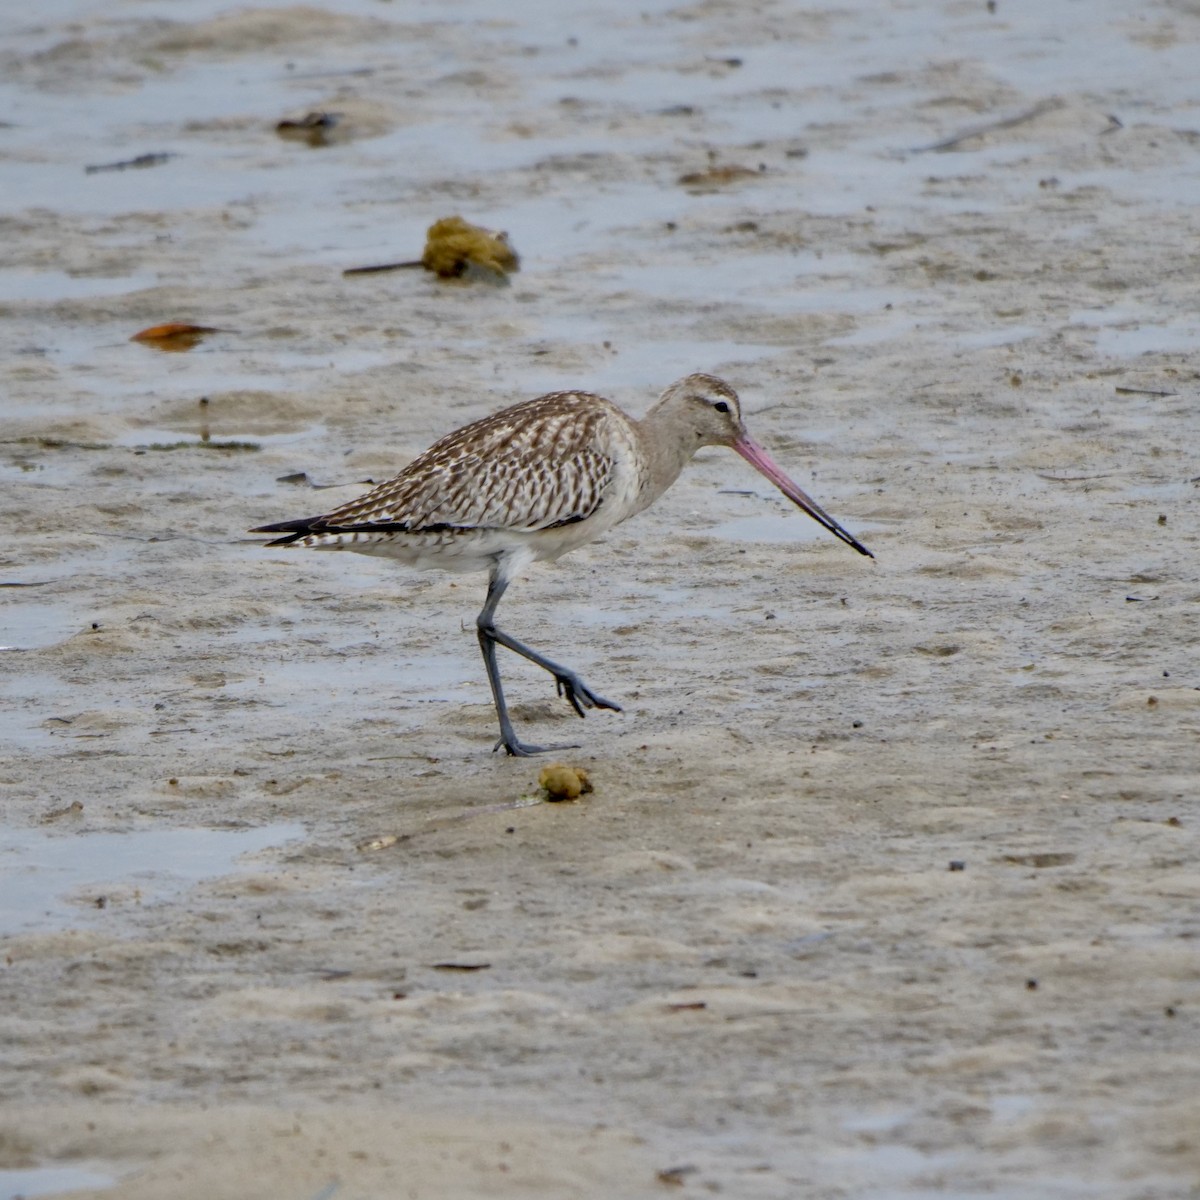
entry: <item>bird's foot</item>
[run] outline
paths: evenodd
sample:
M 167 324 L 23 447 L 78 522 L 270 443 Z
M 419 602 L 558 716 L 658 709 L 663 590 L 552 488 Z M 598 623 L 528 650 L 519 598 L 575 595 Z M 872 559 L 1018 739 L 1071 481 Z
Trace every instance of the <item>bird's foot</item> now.
M 602 708 L 617 712 L 623 711 L 621 706 L 602 697 L 593 691 L 579 676 L 572 672 L 563 672 L 554 674 L 558 695 L 566 698 L 581 719 L 585 716 L 585 709 L 594 708 Z
M 513 735 L 512 737 L 499 739 L 493 748 L 493 753 L 503 748 L 508 756 L 517 757 L 529 757 L 545 753 L 579 748 L 579 744 L 558 744 L 546 746 L 535 745 L 521 742 Z

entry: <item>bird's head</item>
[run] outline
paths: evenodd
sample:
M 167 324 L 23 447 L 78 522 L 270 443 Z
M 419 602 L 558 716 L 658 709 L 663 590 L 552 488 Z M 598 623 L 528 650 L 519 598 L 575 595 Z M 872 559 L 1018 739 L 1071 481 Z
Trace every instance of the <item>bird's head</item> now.
M 745 436 L 739 399 L 734 389 L 718 377 L 703 373 L 694 373 L 679 380 L 666 389 L 660 398 L 659 405 L 674 410 L 680 423 L 684 425 L 698 448 L 702 446 L 720 446 L 735 447 Z
M 681 445 L 692 439 L 691 453 L 703 446 L 725 446 L 731 448 L 780 489 L 783 494 L 811 517 L 841 540 L 863 555 L 873 557 L 870 551 L 832 518 L 773 462 L 769 454 L 748 433 L 743 422 L 739 399 L 734 389 L 718 377 L 703 373 L 694 373 L 667 387 L 655 409 L 668 416 Z

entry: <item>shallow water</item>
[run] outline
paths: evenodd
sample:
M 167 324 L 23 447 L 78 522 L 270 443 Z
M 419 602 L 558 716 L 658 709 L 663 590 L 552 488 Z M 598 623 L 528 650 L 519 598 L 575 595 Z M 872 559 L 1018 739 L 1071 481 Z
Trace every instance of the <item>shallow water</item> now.
M 0 828 L 0 935 L 95 925 L 111 919 L 105 892 L 115 890 L 120 894 L 118 905 L 148 906 L 179 895 L 197 883 L 245 868 L 243 858 L 303 837 L 304 827 L 293 824 L 276 824 L 250 829 L 222 830 L 207 828 L 146 829 L 117 832 L 62 833 L 31 829 Z
M 5 588 L 10 602 L 0 605 L 0 651 L 12 653 L 57 644 L 78 630 L 78 603 L 53 602 L 38 595 L 43 588 L 31 587 Z M 15 597 L 21 593 L 19 602 Z
M 50 1196 L 62 1193 L 89 1190 L 100 1190 L 115 1187 L 117 1180 L 112 1176 L 97 1170 L 74 1166 L 49 1166 L 21 1169 L 0 1169 L 0 1200 L 23 1200 L 27 1197 Z

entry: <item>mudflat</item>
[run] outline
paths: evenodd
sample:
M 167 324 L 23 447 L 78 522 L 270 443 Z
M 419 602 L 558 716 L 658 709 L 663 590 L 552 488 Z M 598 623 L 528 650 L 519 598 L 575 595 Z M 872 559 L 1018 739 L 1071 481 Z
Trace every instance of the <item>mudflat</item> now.
M 0 1194 L 60 1169 L 73 1196 L 223 1200 L 611 1196 L 1167 1198 L 1193 1196 L 1200 1176 L 1200 652 L 1199 440 L 1200 105 L 1193 91 L 1200 13 L 1185 3 L 926 6 L 642 3 L 584 7 L 350 3 L 284 7 L 64 2 L 2 17 L 0 161 L 8 186 L 0 274 L 1 715 Z M 754 437 L 877 557 L 872 563 L 826 535 L 728 451 L 704 451 L 653 509 L 513 586 L 500 613 L 506 629 L 573 667 L 625 711 L 576 718 L 541 671 L 501 660 L 518 729 L 587 771 L 595 790 L 564 804 L 538 796 L 539 762 L 491 754 L 497 729 L 474 633 L 483 577 L 421 574 L 358 556 L 263 549 L 248 527 L 326 511 L 388 476 L 453 427 L 539 392 L 582 386 L 641 413 L 668 382 L 700 369 L 737 387 Z M 507 287 L 410 271 L 343 277 L 344 268 L 419 257 L 427 225 L 451 213 L 508 233 L 522 263 Z M 183 353 L 128 338 L 167 321 L 215 329 Z M 312 114 L 314 136 L 280 136 L 275 123 Z

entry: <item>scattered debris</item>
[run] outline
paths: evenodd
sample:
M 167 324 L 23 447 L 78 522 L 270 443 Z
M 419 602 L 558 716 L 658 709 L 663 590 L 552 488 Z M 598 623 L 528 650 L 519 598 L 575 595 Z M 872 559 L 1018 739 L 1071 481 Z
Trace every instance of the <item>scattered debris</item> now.
M 506 233 L 493 231 L 469 223 L 460 216 L 449 216 L 434 222 L 427 231 L 425 247 L 421 259 L 345 269 L 343 275 L 369 274 L 401 269 L 423 268 L 444 279 L 466 278 L 495 283 L 506 283 L 508 275 L 519 270 L 519 256 L 510 244 Z
M 318 483 L 304 471 L 296 471 L 277 477 L 274 482 L 299 486 L 306 486 L 316 490 L 323 490 L 351 485 L 374 485 L 377 481 L 370 478 L 329 483 Z M 435 758 L 428 761 L 436 761 Z M 424 758 L 429 756 L 418 756 Z
M 683 1186 L 686 1177 L 697 1172 L 698 1168 L 691 1164 L 671 1167 L 659 1170 L 656 1174 L 657 1181 L 670 1186 Z
M 593 787 L 586 771 L 581 768 L 567 766 L 559 762 L 543 767 L 539 774 L 538 785 L 546 792 L 546 799 L 552 801 L 575 800 L 582 794 L 591 792 Z
M 506 233 L 492 231 L 472 225 L 456 215 L 436 221 L 428 231 L 421 265 L 443 278 L 461 277 L 471 264 L 505 275 L 519 270 L 519 257 L 508 242 Z
M 210 334 L 231 331 L 218 328 L 192 324 L 171 322 L 146 328 L 131 336 L 130 341 L 134 341 L 165 352 L 184 352 L 189 350 Z
M 1050 482 L 1061 483 L 1087 482 L 1112 477 L 1113 472 L 1099 473 L 1090 475 L 1060 476 L 1042 472 L 1036 472 L 1038 477 Z
M 365 852 L 386 849 L 402 841 L 408 840 L 409 835 L 386 834 L 365 840 L 357 844 L 357 850 Z
M 719 165 L 713 160 L 705 170 L 685 173 L 679 176 L 677 182 L 693 191 L 702 191 L 715 190 L 742 179 L 757 177 L 765 172 L 765 165 L 755 169 L 736 164 Z
M 90 174 L 131 169 L 143 169 L 162 165 L 177 155 L 170 153 L 163 152 L 143 154 L 131 159 L 104 164 L 85 165 L 85 174 Z
M 956 134 L 937 142 L 912 148 L 913 153 L 935 152 L 942 153 L 957 149 L 965 142 L 980 138 L 992 133 L 1017 127 L 1063 107 L 1064 101 L 1056 97 L 1037 103 L 1027 110 L 1010 117 L 987 123 L 970 127 Z
M 342 114 L 318 111 L 313 111 L 298 119 L 285 119 L 278 122 L 275 127 L 276 134 L 286 139 L 301 141 L 312 147 L 319 147 L 329 144 L 329 134 L 339 124 Z
M 214 440 L 210 438 L 201 437 L 195 440 L 183 439 L 168 443 L 151 443 L 137 446 L 133 451 L 135 455 L 143 455 L 149 452 L 167 452 L 197 449 L 229 453 L 251 453 L 261 451 L 261 445 L 255 442 L 239 440 Z
M 79 817 L 85 809 L 81 801 L 76 800 L 65 806 L 48 811 L 41 818 L 42 824 L 51 823 L 65 817 Z
M 1069 852 L 1041 852 L 1024 854 L 1005 854 L 1002 860 L 1010 864 L 1030 866 L 1039 869 L 1067 865 L 1076 861 L 1076 854 Z

